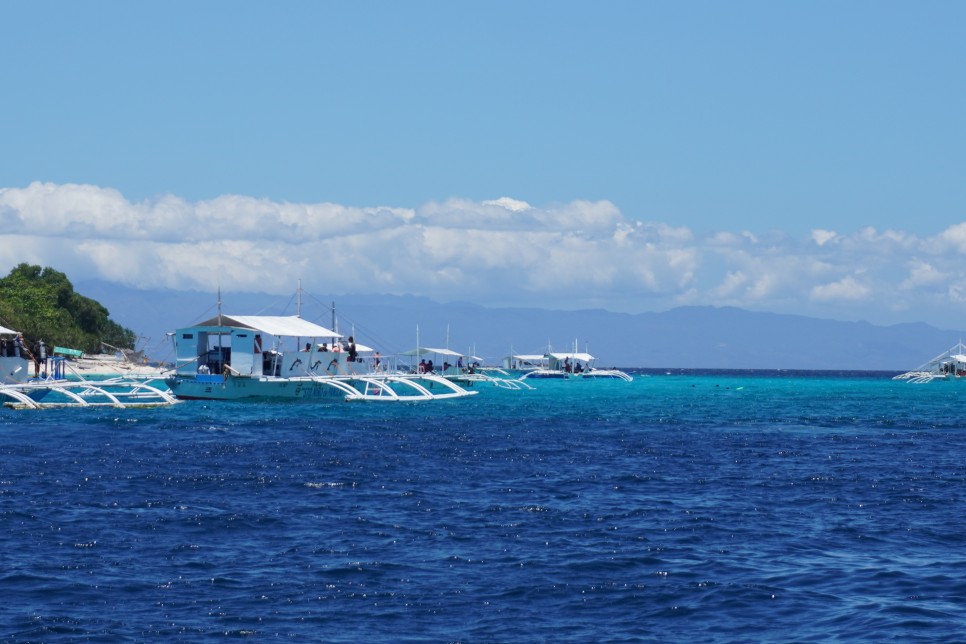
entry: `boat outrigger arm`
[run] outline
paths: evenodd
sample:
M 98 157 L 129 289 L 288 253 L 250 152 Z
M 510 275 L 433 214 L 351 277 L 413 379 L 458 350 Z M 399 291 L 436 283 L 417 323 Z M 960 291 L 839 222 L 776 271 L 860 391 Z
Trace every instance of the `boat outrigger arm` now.
M 120 377 L 97 381 L 40 380 L 14 385 L 0 385 L 0 399 L 9 398 L 13 400 L 4 402 L 6 406 L 21 409 L 37 409 L 53 407 L 97 407 L 108 406 L 116 408 L 131 408 L 164 406 L 176 403 L 176 398 L 168 391 L 155 386 L 151 382 Z

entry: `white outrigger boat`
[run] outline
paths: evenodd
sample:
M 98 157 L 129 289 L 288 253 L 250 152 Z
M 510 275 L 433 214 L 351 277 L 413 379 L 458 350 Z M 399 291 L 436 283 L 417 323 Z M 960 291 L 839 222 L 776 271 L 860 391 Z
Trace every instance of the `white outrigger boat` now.
M 417 357 L 421 358 L 419 364 L 408 369 L 412 373 L 433 373 L 463 387 L 472 387 L 478 384 L 489 384 L 499 388 L 517 390 L 534 388 L 499 368 L 483 366 L 483 359 L 479 357 L 460 353 L 451 349 L 424 347 L 420 347 L 404 352 L 399 355 L 413 359 Z
M 594 366 L 595 357 L 585 352 L 561 352 L 549 351 L 545 354 L 521 354 L 508 356 L 507 362 L 510 366 L 515 365 L 523 371 L 519 379 L 555 379 L 564 380 L 587 379 L 617 379 L 629 382 L 633 380 L 632 376 L 618 369 L 601 369 Z
M 212 319 L 193 326 L 179 329 L 174 333 L 176 360 L 175 372 L 166 381 L 172 392 L 180 399 L 207 399 L 230 400 L 258 398 L 290 400 L 337 401 L 424 401 L 464 397 L 475 394 L 436 374 L 430 373 L 407 374 L 396 371 L 387 358 L 377 355 L 360 359 L 357 346 L 352 352 L 341 334 L 295 316 L 253 316 L 219 315 Z
M 960 340 L 956 345 L 922 365 L 910 371 L 894 376 L 894 380 L 906 380 L 913 383 L 925 383 L 934 380 L 953 380 L 966 378 L 966 346 Z
M 118 408 L 164 406 L 175 402 L 175 398 L 167 391 L 149 381 L 140 381 L 119 377 L 97 380 L 69 380 L 65 374 L 65 357 L 41 355 L 36 363 L 39 373 L 34 377 L 30 377 L 30 365 L 33 359 L 24 345 L 20 333 L 0 326 L 0 400 L 4 406 L 19 409 L 37 409 L 53 407 L 91 407 L 108 406 Z

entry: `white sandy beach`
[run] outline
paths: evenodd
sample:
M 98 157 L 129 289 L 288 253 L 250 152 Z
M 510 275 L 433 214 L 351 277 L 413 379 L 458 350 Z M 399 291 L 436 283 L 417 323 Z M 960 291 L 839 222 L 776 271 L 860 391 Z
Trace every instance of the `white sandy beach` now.
M 122 356 L 111 354 L 96 354 L 92 355 L 85 355 L 80 358 L 70 359 L 65 362 L 65 376 L 70 377 L 110 377 L 121 376 L 135 378 L 153 378 L 164 377 L 172 370 L 166 366 L 162 367 L 144 363 L 138 363 L 128 360 Z

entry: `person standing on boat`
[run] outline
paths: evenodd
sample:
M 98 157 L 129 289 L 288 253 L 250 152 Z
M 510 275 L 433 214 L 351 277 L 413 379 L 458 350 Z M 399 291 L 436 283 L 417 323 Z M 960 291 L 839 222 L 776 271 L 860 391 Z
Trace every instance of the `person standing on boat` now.
M 356 345 L 353 336 L 349 336 L 348 341 L 348 362 L 355 362 L 358 355 Z
M 40 373 L 40 367 L 42 363 L 46 364 L 47 354 L 45 344 L 42 339 L 35 344 L 33 354 L 35 369 L 35 377 L 38 377 Z

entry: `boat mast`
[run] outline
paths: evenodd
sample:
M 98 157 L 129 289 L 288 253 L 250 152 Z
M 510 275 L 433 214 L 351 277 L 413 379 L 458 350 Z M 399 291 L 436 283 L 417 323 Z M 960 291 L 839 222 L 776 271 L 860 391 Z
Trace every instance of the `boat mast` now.
M 299 277 L 298 281 L 297 294 L 297 312 L 296 317 L 301 317 L 302 293 L 301 279 Z
M 223 338 L 222 331 L 220 328 L 217 334 L 218 342 L 218 356 L 219 364 L 221 364 L 221 369 L 224 370 L 223 358 L 224 354 L 223 347 Z M 220 285 L 219 284 L 218 291 L 217 307 L 218 313 L 218 326 L 222 327 L 222 305 Z M 205 351 L 207 352 L 210 346 L 207 339 L 205 342 Z

